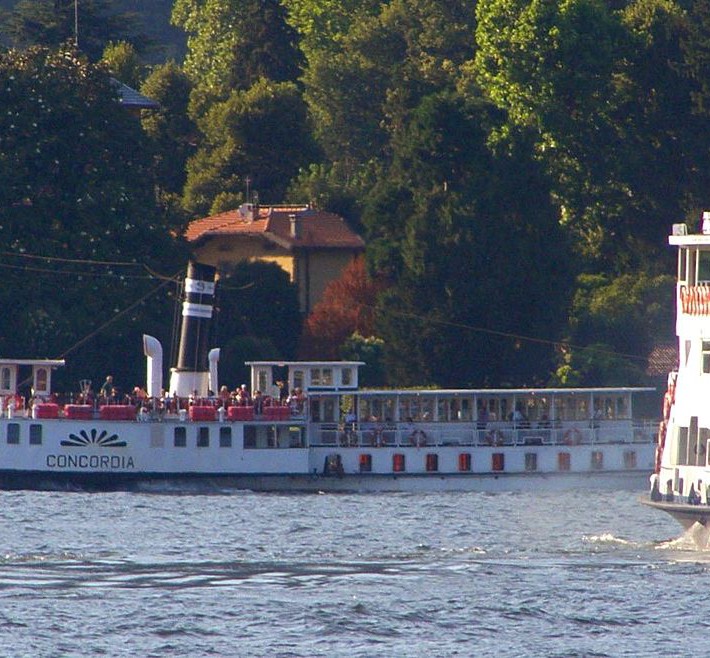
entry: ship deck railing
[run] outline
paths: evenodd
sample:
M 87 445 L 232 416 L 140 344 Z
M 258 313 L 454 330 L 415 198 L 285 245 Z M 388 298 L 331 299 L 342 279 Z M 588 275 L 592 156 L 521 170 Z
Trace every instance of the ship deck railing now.
M 553 426 L 534 427 L 507 422 L 490 422 L 482 426 L 477 422 L 461 423 L 454 427 L 449 424 L 425 423 L 381 423 L 363 422 L 347 427 L 340 423 L 311 423 L 309 431 L 310 444 L 343 447 L 375 447 L 472 446 L 476 447 L 497 446 L 531 446 L 554 445 L 558 446 L 655 443 L 658 421 L 649 419 L 639 420 L 602 420 L 591 422 L 563 422 Z

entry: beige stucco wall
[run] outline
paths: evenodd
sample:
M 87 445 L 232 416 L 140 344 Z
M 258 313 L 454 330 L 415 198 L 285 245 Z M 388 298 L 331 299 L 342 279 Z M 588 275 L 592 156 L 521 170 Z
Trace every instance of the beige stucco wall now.
M 344 268 L 353 258 L 354 252 L 342 250 L 319 250 L 307 252 L 298 256 L 297 269 L 300 308 L 305 312 L 311 312 L 313 308 L 322 298 L 324 290 L 330 282 L 340 277 Z
M 322 299 L 323 291 L 329 282 L 340 277 L 342 271 L 355 255 L 354 251 L 338 249 L 322 249 L 293 253 L 267 242 L 262 239 L 249 236 L 222 236 L 205 242 L 193 250 L 194 257 L 201 262 L 212 265 L 220 269 L 243 260 L 258 260 L 275 263 L 285 271 L 293 282 L 297 283 L 299 292 L 299 305 L 302 312 L 307 313 Z

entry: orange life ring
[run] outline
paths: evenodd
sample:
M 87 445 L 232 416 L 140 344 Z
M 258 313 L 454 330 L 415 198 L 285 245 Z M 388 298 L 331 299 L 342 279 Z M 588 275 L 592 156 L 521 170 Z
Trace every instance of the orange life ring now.
M 582 435 L 579 429 L 575 428 L 570 428 L 565 432 L 563 436 L 563 440 L 566 445 L 576 445 L 580 444 L 582 439 Z

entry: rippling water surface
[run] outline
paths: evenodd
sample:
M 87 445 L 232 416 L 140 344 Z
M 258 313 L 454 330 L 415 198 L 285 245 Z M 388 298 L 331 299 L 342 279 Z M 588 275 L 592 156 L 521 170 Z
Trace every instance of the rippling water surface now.
M 114 493 L 107 494 L 0 492 L 0 655 L 5 656 L 529 656 L 616 656 L 687 655 L 706 645 L 710 623 L 702 612 L 710 574 L 710 551 L 698 550 L 670 517 L 639 505 L 636 492 L 576 492 L 559 494 L 476 494 L 276 495 L 241 492 L 201 495 Z

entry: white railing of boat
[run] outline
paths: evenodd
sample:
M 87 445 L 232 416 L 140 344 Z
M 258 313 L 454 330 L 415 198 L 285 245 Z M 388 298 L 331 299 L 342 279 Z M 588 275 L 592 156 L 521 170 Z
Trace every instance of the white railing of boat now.
M 626 443 L 655 443 L 658 423 L 652 420 L 601 420 L 590 426 L 589 422 L 568 422 L 556 427 L 517 427 L 511 422 L 488 423 L 485 427 L 480 427 L 475 423 L 462 423 L 456 426 L 421 423 L 414 425 L 407 423 L 359 423 L 350 429 L 335 423 L 311 423 L 308 432 L 311 446 L 374 447 L 394 446 L 398 447 L 417 446 L 513 446 L 558 445 L 570 446 L 580 444 L 592 445 Z

